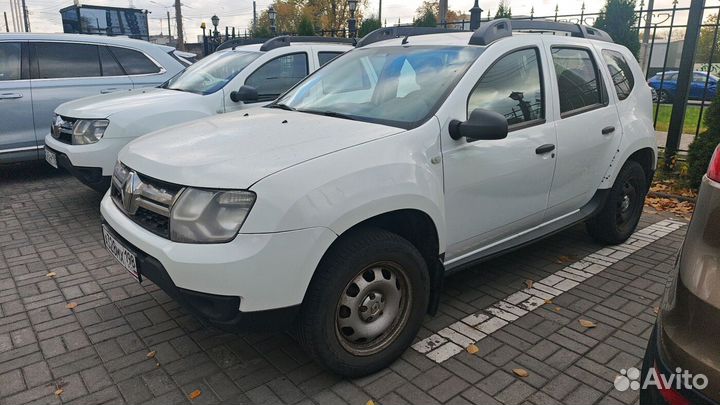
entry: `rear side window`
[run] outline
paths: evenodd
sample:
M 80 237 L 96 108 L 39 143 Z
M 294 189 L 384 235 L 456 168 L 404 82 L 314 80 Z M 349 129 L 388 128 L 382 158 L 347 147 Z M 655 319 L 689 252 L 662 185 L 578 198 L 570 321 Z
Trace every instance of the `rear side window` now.
M 619 99 L 622 100 L 626 99 L 630 94 L 634 86 L 634 77 L 631 69 L 626 60 L 619 52 L 608 50 L 603 50 L 602 53 L 609 70 L 612 77 L 612 81 Z
M 128 75 L 151 74 L 160 72 L 160 67 L 158 66 L 145 55 L 141 52 L 125 48 L 115 47 L 109 47 L 111 51 L 122 67 Z
M 21 78 L 21 43 L 0 43 L 0 81 L 17 80 Z
M 336 57 L 342 54 L 341 52 L 319 52 L 318 55 L 318 59 L 321 67 L 322 66 L 326 64 Z
M 544 105 L 541 69 L 537 48 L 520 50 L 504 56 L 498 60 L 486 71 L 469 96 L 467 112 L 469 116 L 474 109 L 481 108 L 496 112 L 506 117 L 509 126 L 544 119 Z
M 259 96 L 259 101 L 270 101 L 276 98 L 305 77 L 308 73 L 308 58 L 306 53 L 297 53 L 278 57 L 263 65 L 249 76 L 246 80 L 245 84 L 256 88 Z
M 122 68 L 118 63 L 114 57 L 106 46 L 100 46 L 100 57 L 102 72 L 102 76 L 120 76 L 125 74 Z
M 599 80 L 598 70 L 592 56 L 588 50 L 579 48 L 572 48 L 552 47 L 552 54 L 558 86 L 561 114 L 577 113 L 595 106 L 602 105 L 604 101 Z
M 98 48 L 96 45 L 65 43 L 34 43 L 35 51 L 36 77 L 41 79 L 54 78 L 93 77 L 101 76 L 101 72 L 98 54 Z

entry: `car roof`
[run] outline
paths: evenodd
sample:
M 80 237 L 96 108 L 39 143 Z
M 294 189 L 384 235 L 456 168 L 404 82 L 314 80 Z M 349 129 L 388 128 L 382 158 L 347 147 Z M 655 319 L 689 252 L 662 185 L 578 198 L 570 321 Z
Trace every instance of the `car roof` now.
M 25 41 L 30 40 L 61 41 L 74 42 L 82 42 L 100 44 L 116 45 L 137 48 L 148 49 L 157 48 L 168 52 L 175 49 L 169 46 L 154 44 L 146 41 L 119 36 L 88 35 L 84 34 L 50 33 L 0 33 L 0 41 L 15 40 Z
M 410 44 L 414 45 L 437 46 L 484 46 L 482 45 L 474 45 L 469 43 L 473 35 L 472 31 L 459 31 L 457 32 L 449 32 L 412 36 L 408 40 Z M 404 35 L 400 37 L 374 42 L 363 47 L 377 47 L 401 45 L 405 38 Z M 505 41 L 522 36 L 531 36 L 552 35 L 547 33 L 542 33 L 518 31 L 514 31 L 512 36 L 501 38 L 496 41 Z M 589 38 L 580 38 L 567 35 L 562 38 L 571 38 L 581 43 L 587 41 L 601 43 L 608 46 L 608 42 L 601 41 Z
M 306 46 L 317 46 L 338 47 L 344 50 L 353 48 L 348 44 L 340 43 L 318 42 L 303 42 L 299 43 L 291 43 L 287 46 L 281 48 L 287 48 L 291 49 Z M 226 50 L 243 51 L 265 52 L 266 51 L 261 51 L 262 43 L 258 44 L 254 44 L 244 45 L 237 46 Z

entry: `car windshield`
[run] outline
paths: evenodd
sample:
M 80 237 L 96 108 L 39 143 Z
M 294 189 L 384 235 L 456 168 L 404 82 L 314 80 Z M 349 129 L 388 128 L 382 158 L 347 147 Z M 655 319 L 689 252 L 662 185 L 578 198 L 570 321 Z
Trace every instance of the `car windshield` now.
M 423 46 L 399 47 L 376 47 L 356 49 L 339 57 L 306 79 L 270 106 L 282 106 L 287 109 L 395 126 L 408 129 L 419 125 L 434 113 L 470 66 L 484 50 L 480 47 L 436 46 Z
M 204 95 L 214 93 L 222 88 L 249 64 L 261 55 L 261 52 L 229 51 L 221 51 L 213 54 L 203 59 L 192 65 L 168 81 L 163 87 L 169 89 L 190 92 Z

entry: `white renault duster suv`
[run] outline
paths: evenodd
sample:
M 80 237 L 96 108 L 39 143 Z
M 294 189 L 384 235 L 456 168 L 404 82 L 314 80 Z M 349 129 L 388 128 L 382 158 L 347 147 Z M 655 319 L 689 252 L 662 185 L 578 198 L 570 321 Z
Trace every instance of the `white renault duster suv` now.
M 118 92 L 71 101 L 57 107 L 50 132 L 45 138 L 47 160 L 55 167 L 63 167 L 85 184 L 103 193 L 107 191 L 118 153 L 129 141 L 153 131 L 212 115 L 244 109 L 269 103 L 309 74 L 334 58 L 352 48 L 352 40 L 341 38 L 298 37 L 279 36 L 260 44 L 244 45 L 216 52 L 187 68 L 158 88 Z
M 139 281 L 148 278 L 195 313 L 217 325 L 242 329 L 294 328 L 306 349 L 322 364 L 346 377 L 368 374 L 390 364 L 412 343 L 425 314 L 435 312 L 444 275 L 584 221 L 596 240 L 614 245 L 627 239 L 637 225 L 656 162 L 656 148 L 651 116 L 651 95 L 633 55 L 601 31 L 579 25 L 496 20 L 471 33 L 399 28 L 380 29 L 362 39 L 356 48 L 310 76 L 266 107 L 212 117 L 149 135 L 131 143 L 120 152 L 111 187 L 101 203 L 104 239 L 110 251 Z M 572 35 L 540 35 L 537 31 L 567 32 Z

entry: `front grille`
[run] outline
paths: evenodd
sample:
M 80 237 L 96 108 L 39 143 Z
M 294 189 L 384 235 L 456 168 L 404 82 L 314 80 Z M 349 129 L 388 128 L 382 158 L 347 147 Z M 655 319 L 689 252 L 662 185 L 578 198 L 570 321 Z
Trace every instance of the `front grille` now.
M 157 180 L 133 171 L 122 165 L 120 169 L 116 168 L 111 183 L 111 197 L 118 208 L 122 211 L 133 221 L 145 229 L 163 238 L 170 239 L 169 218 L 172 205 L 183 190 L 181 186 Z
M 61 116 L 56 115 L 54 120 L 51 126 L 51 133 L 54 138 L 61 142 L 68 144 L 72 144 L 72 139 L 73 127 L 77 119 Z

